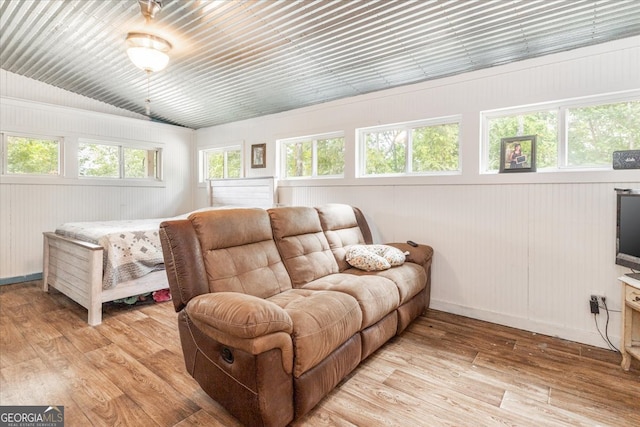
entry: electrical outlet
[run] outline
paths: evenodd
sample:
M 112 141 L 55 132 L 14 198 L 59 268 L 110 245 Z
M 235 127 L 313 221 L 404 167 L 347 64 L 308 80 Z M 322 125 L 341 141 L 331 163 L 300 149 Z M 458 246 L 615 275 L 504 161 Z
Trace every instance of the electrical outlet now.
M 592 314 L 599 314 L 599 308 L 602 303 L 604 305 L 605 300 L 605 296 L 592 294 L 589 301 L 590 306 L 590 310 Z

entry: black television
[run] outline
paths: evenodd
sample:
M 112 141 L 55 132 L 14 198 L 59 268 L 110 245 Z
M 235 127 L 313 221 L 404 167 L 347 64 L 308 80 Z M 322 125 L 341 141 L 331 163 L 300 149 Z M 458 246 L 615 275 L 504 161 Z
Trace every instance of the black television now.
M 616 237 L 616 264 L 630 268 L 634 272 L 626 274 L 631 277 L 640 280 L 640 189 L 634 190 L 630 189 L 622 190 L 617 189 L 617 214 Z

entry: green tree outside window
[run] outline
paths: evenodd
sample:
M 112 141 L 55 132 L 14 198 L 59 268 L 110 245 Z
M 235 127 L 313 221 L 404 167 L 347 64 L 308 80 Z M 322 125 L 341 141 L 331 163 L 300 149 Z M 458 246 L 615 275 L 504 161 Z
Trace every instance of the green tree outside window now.
M 228 178 L 240 178 L 242 171 L 242 158 L 240 150 L 236 150 L 232 151 L 227 151 L 227 174 Z
M 567 166 L 599 167 L 611 165 L 613 151 L 639 149 L 640 145 L 640 101 L 625 102 L 577 108 L 571 108 L 567 110 Z
M 242 176 L 242 153 L 240 148 L 236 147 L 227 147 L 221 148 L 204 150 L 205 173 L 203 177 L 205 180 L 210 179 L 239 178 Z
M 602 168 L 611 166 L 613 151 L 637 149 L 640 145 L 640 101 L 629 101 L 579 107 L 562 106 L 547 110 L 492 117 L 488 119 L 489 148 L 487 169 L 496 172 L 499 168 L 501 138 L 529 135 L 537 135 L 536 162 L 538 169 L 550 169 L 567 167 L 578 168 Z M 559 130 L 563 116 L 565 121 L 566 135 L 560 134 Z
M 340 176 L 344 174 L 344 137 L 335 137 L 333 138 L 323 138 L 303 140 L 286 141 L 282 141 L 281 146 L 284 152 L 284 177 Z
M 124 155 L 125 178 L 144 178 L 148 176 L 147 167 L 148 160 L 147 157 L 147 150 L 130 148 L 124 148 Z
M 412 172 L 456 171 L 459 167 L 459 128 L 458 124 L 445 124 L 434 126 L 428 126 L 412 129 Z
M 85 177 L 119 178 L 120 172 L 119 147 L 114 145 L 109 145 L 89 143 L 80 143 L 78 149 L 79 175 Z
M 364 149 L 365 175 L 417 174 L 453 171 L 459 170 L 459 123 L 427 124 L 407 124 L 392 128 L 377 130 L 366 130 L 361 134 L 364 140 Z
M 60 144 L 58 140 L 52 139 L 43 139 L 18 136 L 7 136 L 7 173 L 12 174 L 55 175 L 60 174 L 59 158 L 60 160 Z

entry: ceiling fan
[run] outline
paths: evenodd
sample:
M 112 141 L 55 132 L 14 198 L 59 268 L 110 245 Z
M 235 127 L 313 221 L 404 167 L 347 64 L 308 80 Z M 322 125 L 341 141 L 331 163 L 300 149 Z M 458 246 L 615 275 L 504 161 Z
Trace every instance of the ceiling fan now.
M 148 117 L 151 111 L 150 106 L 151 102 L 149 94 L 150 73 L 163 70 L 168 64 L 170 58 L 168 54 L 172 47 L 171 43 L 164 39 L 158 36 L 144 32 L 129 32 L 126 38 L 127 46 L 127 55 L 134 65 L 147 73 L 147 97 L 145 101 L 145 110 Z M 147 24 L 153 20 L 155 16 L 162 8 L 162 0 L 138 0 L 140 10 Z
M 168 53 L 172 48 L 171 43 L 160 37 L 148 33 L 138 32 L 129 32 L 126 39 L 128 47 L 127 53 L 132 62 L 139 68 L 148 72 L 156 72 L 162 70 L 168 65 L 169 59 Z M 162 8 L 162 0 L 138 0 L 141 12 L 148 24 Z

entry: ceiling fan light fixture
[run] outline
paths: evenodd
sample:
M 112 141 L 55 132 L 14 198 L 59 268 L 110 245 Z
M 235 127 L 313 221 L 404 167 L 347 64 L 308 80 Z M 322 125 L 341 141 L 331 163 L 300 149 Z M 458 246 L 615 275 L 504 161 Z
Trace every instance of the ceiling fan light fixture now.
M 142 33 L 129 33 L 126 40 L 128 45 L 127 52 L 129 58 L 137 67 L 147 72 L 156 72 L 162 70 L 168 65 L 169 57 L 167 53 L 172 47 L 169 42 L 159 37 L 150 34 Z

